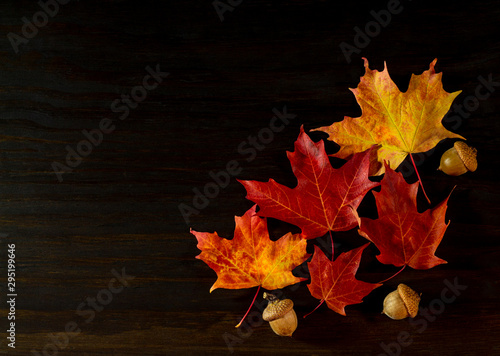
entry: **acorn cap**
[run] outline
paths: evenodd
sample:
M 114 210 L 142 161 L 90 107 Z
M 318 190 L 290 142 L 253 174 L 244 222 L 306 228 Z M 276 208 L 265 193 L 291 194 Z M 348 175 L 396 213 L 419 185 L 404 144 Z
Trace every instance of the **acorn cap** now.
M 408 311 L 409 316 L 413 318 L 418 314 L 418 308 L 420 300 L 420 296 L 413 290 L 405 284 L 399 284 L 397 288 L 398 292 L 406 307 Z
M 469 171 L 474 172 L 477 168 L 477 162 L 476 158 L 477 154 L 477 150 L 476 149 L 469 146 L 464 142 L 462 141 L 458 141 L 454 143 L 454 147 L 465 166 Z
M 264 311 L 262 316 L 265 321 L 272 321 L 279 318 L 283 316 L 290 311 L 293 307 L 293 301 L 289 299 L 285 299 L 280 301 L 281 300 L 270 301 L 268 305 Z

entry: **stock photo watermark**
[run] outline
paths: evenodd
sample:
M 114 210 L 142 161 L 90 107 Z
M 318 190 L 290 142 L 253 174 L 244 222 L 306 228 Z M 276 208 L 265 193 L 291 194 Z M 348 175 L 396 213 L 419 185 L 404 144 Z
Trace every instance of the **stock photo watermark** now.
M 91 154 L 94 148 L 98 147 L 103 141 L 105 134 L 110 134 L 117 128 L 112 119 L 102 118 L 99 123 L 98 128 L 89 131 L 85 129 L 81 131 L 84 138 L 73 147 L 69 145 L 65 147 L 67 152 L 64 163 L 54 161 L 51 166 L 59 182 L 63 182 L 63 174 L 69 172 L 80 165 L 83 159 Z M 133 87 L 128 94 L 122 94 L 120 98 L 113 101 L 110 106 L 111 112 L 118 114 L 122 114 L 117 118 L 122 121 L 128 118 L 131 109 L 137 108 L 139 104 L 147 98 L 149 92 L 157 88 L 170 73 L 161 71 L 159 63 L 154 69 L 148 65 L 145 69 L 147 73 L 143 78 L 142 84 Z
M 216 0 L 212 2 L 212 6 L 213 6 L 221 22 L 223 22 L 225 18 L 224 17 L 224 13 L 228 12 L 233 12 L 236 7 L 240 5 L 243 1 L 244 0 L 227 0 L 227 2 Z
M 7 338 L 8 343 L 7 346 L 11 348 L 16 348 L 16 300 L 17 296 L 16 285 L 16 245 L 13 243 L 8 243 L 7 246 L 7 290 L 6 297 L 8 308 L 8 312 L 7 317 L 8 321 Z M 8 235 L 0 234 L 0 237 L 5 237 Z
M 480 105 L 480 101 L 487 100 L 500 84 L 500 82 L 493 81 L 493 74 L 491 73 L 485 78 L 481 75 L 477 76 L 478 83 L 474 91 L 474 93 L 467 96 L 463 99 L 461 103 L 455 103 L 452 105 L 452 109 L 445 117 L 442 121 L 451 124 L 454 124 L 450 127 L 455 130 L 459 128 L 463 124 L 463 120 L 469 118 L 472 112 L 476 111 Z
M 396 340 L 389 343 L 380 342 L 380 347 L 384 352 L 377 355 L 380 356 L 397 356 L 401 355 L 403 348 L 410 346 L 413 342 L 412 335 L 416 333 L 421 334 L 428 328 L 429 324 L 435 321 L 437 317 L 444 313 L 446 306 L 454 302 L 468 287 L 467 285 L 461 285 L 458 280 L 458 277 L 454 277 L 453 283 L 446 279 L 443 282 L 445 286 L 441 291 L 439 298 L 436 298 L 431 301 L 428 308 L 419 307 L 418 315 L 414 318 L 410 318 L 408 323 L 412 326 L 417 328 L 413 333 L 404 329 L 397 335 Z
M 480 106 L 480 102 L 486 100 L 495 92 L 496 88 L 500 86 L 500 82 L 494 81 L 492 72 L 486 78 L 480 75 L 477 78 L 478 83 L 475 88 L 473 94 L 468 95 L 460 102 L 453 104 L 449 112 L 445 116 L 441 122 L 451 125 L 451 129 L 456 130 L 462 126 L 465 119 L 468 119 L 474 111 L 478 110 Z M 423 164 L 427 157 L 431 156 L 435 150 L 434 148 L 426 152 L 417 153 L 412 155 L 416 166 Z M 400 165 L 399 170 L 405 178 L 413 174 L 415 170 L 412 163 L 406 160 Z
M 210 181 L 206 183 L 202 190 L 195 188 L 192 190 L 194 194 L 190 205 L 183 203 L 178 205 L 179 210 L 185 221 L 189 225 L 191 215 L 197 215 L 210 204 L 210 200 L 215 198 L 219 195 L 220 191 L 228 186 L 232 178 L 240 174 L 243 169 L 238 161 L 234 159 L 227 162 L 224 169 L 217 172 L 209 171 Z M 297 116 L 287 112 L 287 108 L 285 105 L 281 111 L 275 108 L 271 109 L 275 115 L 271 119 L 268 126 L 260 129 L 257 135 L 250 135 L 238 145 L 237 152 L 248 162 L 254 161 L 260 151 L 264 150 L 266 146 L 274 140 L 275 134 L 283 131 L 288 124 Z
M 41 0 L 37 3 L 41 10 L 40 10 L 33 14 L 29 20 L 27 17 L 22 17 L 21 20 L 23 24 L 20 30 L 20 33 L 10 32 L 7 35 L 12 47 L 17 55 L 18 54 L 20 45 L 24 45 L 28 43 L 30 39 L 34 38 L 38 34 L 40 29 L 46 26 L 51 18 L 55 17 L 59 13 L 60 5 L 67 5 L 71 0 Z
M 363 28 L 356 26 L 353 28 L 355 33 L 352 44 L 345 42 L 341 42 L 339 46 L 348 64 L 352 62 L 351 57 L 353 53 L 360 54 L 362 49 L 366 48 L 374 37 L 378 36 L 383 28 L 387 27 L 391 22 L 393 16 L 401 13 L 404 9 L 399 0 L 389 0 L 385 9 L 377 11 L 371 9 L 370 14 L 374 20 L 367 22 Z
M 94 320 L 97 313 L 101 312 L 108 305 L 113 301 L 115 295 L 121 293 L 125 288 L 130 286 L 129 281 L 133 280 L 136 276 L 127 275 L 123 267 L 120 273 L 114 269 L 110 270 L 114 277 L 109 280 L 107 287 L 100 290 L 95 297 L 88 297 L 82 302 L 78 306 L 75 312 L 77 316 L 84 319 L 83 323 L 88 324 Z M 52 333 L 47 336 L 49 340 L 43 347 L 41 352 L 33 348 L 30 353 L 35 356 L 55 356 L 68 347 L 70 340 L 80 334 L 82 322 L 71 320 L 65 324 L 64 331 L 54 334 Z

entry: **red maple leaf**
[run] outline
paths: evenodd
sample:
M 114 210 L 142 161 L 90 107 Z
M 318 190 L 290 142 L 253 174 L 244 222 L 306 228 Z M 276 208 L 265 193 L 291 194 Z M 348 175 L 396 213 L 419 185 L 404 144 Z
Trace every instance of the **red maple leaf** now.
M 272 178 L 268 182 L 246 181 L 240 181 L 247 190 L 247 199 L 259 204 L 258 216 L 272 217 L 295 225 L 301 228 L 303 237 L 307 239 L 312 239 L 323 235 L 329 231 L 346 231 L 358 226 L 359 218 L 356 210 L 364 196 L 368 191 L 379 184 L 368 179 L 368 173 L 372 148 L 364 152 L 356 154 L 338 170 L 333 168 L 325 151 L 323 141 L 313 142 L 301 127 L 300 133 L 295 145 L 295 152 L 287 152 L 294 174 L 297 178 L 298 184 L 295 188 L 290 188 L 275 182 Z
M 308 286 L 312 296 L 326 302 L 329 308 L 338 313 L 345 316 L 345 306 L 353 304 L 361 303 L 363 298 L 376 288 L 383 284 L 374 284 L 360 281 L 354 278 L 359 266 L 363 250 L 370 244 L 367 244 L 342 254 L 334 261 L 330 261 L 320 249 L 316 245 L 312 261 L 308 265 L 311 278 L 311 282 Z
M 366 238 L 374 243 L 381 253 L 377 258 L 381 263 L 397 266 L 409 266 L 415 269 L 428 269 L 447 262 L 433 255 L 442 239 L 448 225 L 445 221 L 448 197 L 433 209 L 429 209 L 420 214 L 417 210 L 416 199 L 418 188 L 418 182 L 408 185 L 401 174 L 397 173 L 385 164 L 386 173 L 381 183 L 381 192 L 374 192 L 378 213 L 378 219 L 361 218 L 359 233 Z

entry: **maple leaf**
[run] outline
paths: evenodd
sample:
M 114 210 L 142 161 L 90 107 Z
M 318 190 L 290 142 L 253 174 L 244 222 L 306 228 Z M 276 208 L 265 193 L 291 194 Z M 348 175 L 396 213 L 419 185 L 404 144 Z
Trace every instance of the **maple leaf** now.
M 377 258 L 381 263 L 394 265 L 398 267 L 407 265 L 415 269 L 428 269 L 447 262 L 435 256 L 435 252 L 449 224 L 445 224 L 445 214 L 449 197 L 434 208 L 421 213 L 417 211 L 416 199 L 418 188 L 418 182 L 411 184 L 406 183 L 401 173 L 397 173 L 386 165 L 386 172 L 381 184 L 381 192 L 374 192 L 378 213 L 378 219 L 361 218 L 359 233 L 370 241 L 374 243 L 381 253 Z
M 307 279 L 296 277 L 292 274 L 291 270 L 302 263 L 311 256 L 306 251 L 307 242 L 298 235 L 286 234 L 278 240 L 273 242 L 269 238 L 266 219 L 255 215 L 256 204 L 241 217 L 235 217 L 235 227 L 234 238 L 230 240 L 219 237 L 217 233 L 198 232 L 191 229 L 191 233 L 196 236 L 198 243 L 197 247 L 202 251 L 196 258 L 203 260 L 211 268 L 217 273 L 218 278 L 211 288 L 210 292 L 217 288 L 238 289 L 259 286 L 269 290 L 280 289 Z
M 446 138 L 464 138 L 445 129 L 441 121 L 455 98 L 461 91 L 450 93 L 444 91 L 441 80 L 442 73 L 436 73 L 434 67 L 438 59 L 431 62 L 429 69 L 420 75 L 412 75 L 407 92 L 401 93 L 390 77 L 385 62 L 383 71 L 369 70 L 368 59 L 364 58 L 365 73 L 356 89 L 350 89 L 354 94 L 362 110 L 362 116 L 357 118 L 345 116 L 343 121 L 334 123 L 330 126 L 321 127 L 316 130 L 325 132 L 329 134 L 329 139 L 340 145 L 340 151 L 333 155 L 340 158 L 349 158 L 352 154 L 366 150 L 375 144 L 381 146 L 373 160 L 370 169 L 370 175 L 381 175 L 384 171 L 383 161 L 390 161 L 390 167 L 396 169 L 408 154 L 428 151 L 436 146 L 438 142 Z
M 355 276 L 358 269 L 363 251 L 370 244 L 368 243 L 360 247 L 339 255 L 335 261 L 330 261 L 320 249 L 316 245 L 312 260 L 308 265 L 311 278 L 311 283 L 307 285 L 312 296 L 326 302 L 329 308 L 338 313 L 345 316 L 345 306 L 353 304 L 361 303 L 363 298 L 376 288 L 382 285 L 369 283 L 357 280 Z
M 313 142 L 301 127 L 299 136 L 295 144 L 295 152 L 286 152 L 298 182 L 297 186 L 293 189 L 277 183 L 272 178 L 268 182 L 246 181 L 239 180 L 247 190 L 247 198 L 259 205 L 259 216 L 273 217 L 300 227 L 304 238 L 309 239 L 315 238 L 323 235 L 329 231 L 346 231 L 358 226 L 359 217 L 356 210 L 367 191 L 380 184 L 368 180 L 369 156 L 373 148 L 357 155 L 338 169 L 333 168 L 325 151 L 323 141 Z

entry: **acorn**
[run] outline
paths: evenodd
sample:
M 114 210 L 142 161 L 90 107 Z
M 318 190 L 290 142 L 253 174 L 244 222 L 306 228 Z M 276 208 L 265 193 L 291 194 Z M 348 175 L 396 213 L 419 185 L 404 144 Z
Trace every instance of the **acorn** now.
M 384 300 L 383 305 L 383 310 L 382 312 L 392 319 L 396 320 L 400 320 L 405 318 L 409 316 L 413 318 L 417 315 L 420 299 L 420 295 L 413 290 L 405 284 L 399 284 L 396 290 L 388 294 Z
M 269 302 L 262 315 L 264 320 L 269 322 L 272 329 L 278 336 L 292 336 L 292 333 L 296 330 L 298 323 L 297 317 L 293 307 L 293 301 L 289 299 L 280 300 L 274 295 L 264 292 L 263 298 L 268 300 Z
M 446 151 L 442 156 L 440 161 L 440 165 L 438 169 L 449 175 L 453 176 L 457 176 L 465 173 L 469 171 L 474 172 L 477 168 L 477 162 L 476 158 L 477 154 L 477 150 L 469 146 L 462 141 L 455 142 L 453 147 Z

